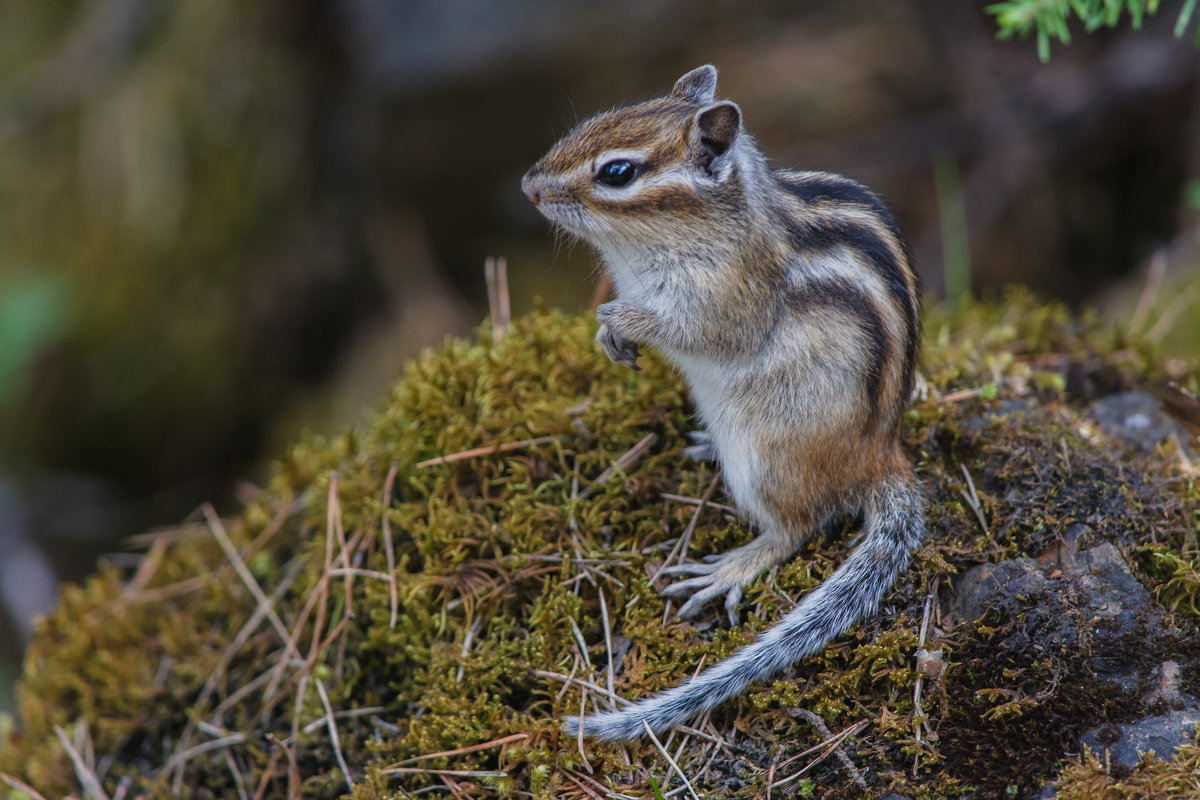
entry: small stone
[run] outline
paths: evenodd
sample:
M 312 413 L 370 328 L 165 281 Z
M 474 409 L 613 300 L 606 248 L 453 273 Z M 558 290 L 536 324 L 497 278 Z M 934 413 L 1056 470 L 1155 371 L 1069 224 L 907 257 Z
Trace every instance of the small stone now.
M 1150 453 L 1159 444 L 1173 436 L 1184 450 L 1191 437 L 1181 425 L 1163 412 L 1157 399 L 1143 392 L 1124 392 L 1097 400 L 1092 406 L 1092 413 L 1102 431 L 1109 436 L 1140 450 Z
M 1104 762 L 1106 748 L 1109 762 L 1131 770 L 1138 764 L 1142 753 L 1152 750 L 1159 759 L 1168 760 L 1179 746 L 1191 740 L 1196 724 L 1200 722 L 1200 703 L 1190 699 L 1190 705 L 1184 709 L 1119 725 L 1107 725 L 1091 730 L 1080 737 L 1080 745 L 1086 745 Z

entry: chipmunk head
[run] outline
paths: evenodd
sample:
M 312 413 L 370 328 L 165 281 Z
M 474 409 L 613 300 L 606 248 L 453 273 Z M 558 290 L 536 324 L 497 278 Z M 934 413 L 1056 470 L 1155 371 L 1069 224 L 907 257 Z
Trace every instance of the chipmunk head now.
M 662 240 L 667 223 L 704 225 L 711 221 L 714 207 L 742 190 L 736 178 L 741 133 L 741 112 L 735 103 L 715 100 L 717 70 L 704 65 L 682 76 L 669 95 L 599 114 L 579 124 L 534 165 L 523 178 L 522 190 L 546 218 L 572 233 L 596 243 L 616 238 L 628 241 Z

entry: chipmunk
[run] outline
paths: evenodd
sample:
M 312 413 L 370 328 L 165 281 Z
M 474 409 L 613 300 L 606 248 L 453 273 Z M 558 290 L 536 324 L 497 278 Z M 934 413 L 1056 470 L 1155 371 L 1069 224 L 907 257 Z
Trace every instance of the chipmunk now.
M 596 247 L 612 278 L 617 299 L 597 307 L 598 343 L 611 360 L 637 369 L 638 344 L 653 345 L 683 374 L 702 425 L 685 455 L 718 461 L 736 508 L 760 531 L 756 539 L 723 555 L 668 568 L 666 574 L 694 576 L 670 585 L 662 594 L 687 598 L 678 615 L 688 618 L 721 594 L 733 625 L 744 585 L 794 554 L 809 538 L 839 518 L 862 514 L 864 536 L 847 560 L 773 627 L 733 655 L 671 690 L 618 711 L 565 720 L 563 729 L 602 740 L 629 740 L 679 724 L 815 653 L 863 617 L 872 614 L 924 536 L 924 498 L 899 442 L 899 423 L 911 397 L 919 334 L 917 285 L 897 226 L 874 192 L 846 178 L 828 173 L 773 169 L 743 128 L 739 106 L 715 99 L 717 70 L 706 65 L 681 76 L 669 95 L 597 115 L 580 123 L 527 172 L 521 188 L 547 220 Z

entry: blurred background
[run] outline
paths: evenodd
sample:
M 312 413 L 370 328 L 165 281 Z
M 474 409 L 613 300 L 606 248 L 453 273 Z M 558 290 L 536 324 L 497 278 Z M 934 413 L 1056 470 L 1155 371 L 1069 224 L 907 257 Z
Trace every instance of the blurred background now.
M 584 246 L 559 246 L 518 190 L 519 176 L 575 121 L 599 109 L 666 92 L 683 71 L 710 61 L 720 67 L 719 95 L 740 102 L 747 125 L 776 163 L 845 173 L 880 190 L 906 230 L 930 299 L 994 294 L 1007 283 L 1023 283 L 1075 305 L 1095 305 L 1179 354 L 1193 354 L 1200 339 L 1200 57 L 1189 39 L 1172 36 L 1178 5 L 1169 2 L 1137 32 L 1126 24 L 1055 47 L 1043 65 L 1032 42 L 999 42 L 983 1 L 743 2 L 728 0 L 163 0 L 41 0 L 0 4 L 0 711 L 7 708 L 31 618 L 54 602 L 57 581 L 79 579 L 129 534 L 180 521 L 206 499 L 227 511 L 301 430 L 334 431 L 364 418 L 413 353 L 450 335 L 467 335 L 485 314 L 484 258 L 505 255 L 515 313 L 534 302 L 585 309 L 595 290 L 595 261 Z

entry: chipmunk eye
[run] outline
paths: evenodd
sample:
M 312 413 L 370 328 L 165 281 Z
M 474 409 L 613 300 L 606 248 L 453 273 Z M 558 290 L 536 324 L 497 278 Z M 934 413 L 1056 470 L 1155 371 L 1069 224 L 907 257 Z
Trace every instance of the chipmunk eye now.
M 625 186 L 637 177 L 639 170 L 638 166 L 629 160 L 619 159 L 604 164 L 597 173 L 596 180 L 607 185 L 615 187 Z

